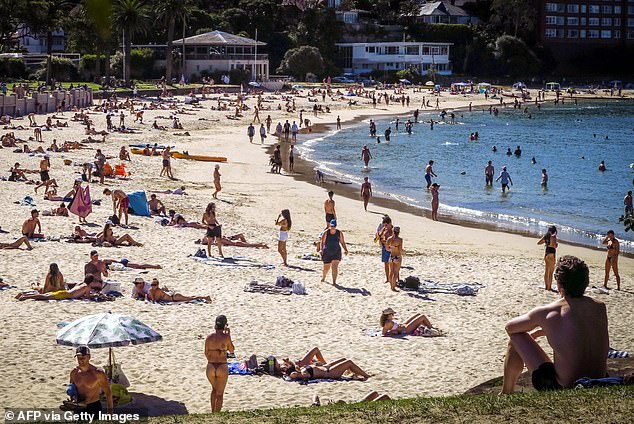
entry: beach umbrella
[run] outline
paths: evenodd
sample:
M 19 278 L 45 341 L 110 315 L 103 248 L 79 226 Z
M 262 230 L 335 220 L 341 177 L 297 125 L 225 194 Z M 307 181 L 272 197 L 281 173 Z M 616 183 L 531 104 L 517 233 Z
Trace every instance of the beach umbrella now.
M 261 84 L 255 81 L 252 81 L 248 83 L 249 86 L 256 87 L 261 87 Z
M 404 84 L 408 84 L 407 85 L 411 84 L 411 81 L 410 81 L 406 79 L 401 79 L 398 81 Z
M 433 87 L 435 85 L 433 81 L 427 81 L 425 84 L 425 86 L 431 86 Z
M 57 344 L 68 346 L 87 346 L 91 348 L 109 348 L 109 365 L 112 370 L 112 348 L 116 347 L 149 343 L 161 340 L 162 336 L 144 323 L 134 317 L 110 313 L 102 313 L 83 317 L 66 325 L 57 332 L 56 339 Z

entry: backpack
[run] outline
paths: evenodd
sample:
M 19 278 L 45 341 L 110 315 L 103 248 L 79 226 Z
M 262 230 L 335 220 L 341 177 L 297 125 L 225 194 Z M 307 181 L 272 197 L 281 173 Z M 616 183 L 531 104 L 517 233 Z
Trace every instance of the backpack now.
M 117 215 L 113 215 L 110 217 L 110 221 L 111 221 L 113 225 L 120 225 L 120 221 Z
M 293 281 L 283 276 L 278 276 L 276 280 L 275 286 L 278 287 L 284 287 L 282 288 L 292 287 L 294 283 Z
M 277 360 L 275 356 L 271 355 L 264 359 L 259 365 L 258 370 L 265 374 L 272 376 L 280 376 L 282 375 L 280 367 Z
M 199 248 L 195 254 L 192 256 L 202 258 L 207 258 L 207 256 L 205 250 L 201 248 Z
M 420 280 L 418 277 L 413 276 L 409 276 L 405 279 L 404 284 L 404 289 L 409 290 L 419 290 Z

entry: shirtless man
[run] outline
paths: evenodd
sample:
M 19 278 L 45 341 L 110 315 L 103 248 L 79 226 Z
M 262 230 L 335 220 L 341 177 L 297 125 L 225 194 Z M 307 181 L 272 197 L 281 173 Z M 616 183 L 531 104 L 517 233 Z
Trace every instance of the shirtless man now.
M 38 218 L 40 212 L 34 208 L 31 212 L 31 218 L 28 218 L 23 224 L 22 228 L 22 232 L 23 236 L 25 236 L 30 239 L 37 238 L 42 238 L 45 236 L 41 232 L 41 224 Z
M 335 201 L 333 200 L 334 192 L 329 190 L 328 194 L 328 198 L 324 203 L 324 208 L 326 221 L 327 225 L 333 219 L 337 220 L 335 209 Z
M 364 177 L 364 183 L 362 183 L 360 192 L 362 199 L 363 197 L 364 207 L 365 211 L 367 211 L 367 206 L 369 202 L 369 200 L 372 196 L 372 191 L 371 184 L 368 177 Z
M 119 158 L 120 160 L 131 161 L 130 153 L 127 150 L 125 146 L 121 146 L 119 154 Z
M 397 291 L 396 287 L 402 262 L 403 248 L 403 240 L 399 237 L 400 231 L 400 227 L 393 227 L 393 235 L 386 240 L 386 249 L 390 252 L 389 267 L 390 272 L 389 275 L 389 282 L 392 291 Z
M 105 174 L 105 165 L 107 160 L 105 156 L 102 152 L 101 149 L 97 149 L 95 156 L 96 161 L 95 162 L 97 170 L 100 180 L 100 184 L 104 184 Z
M 213 302 L 212 301 L 210 296 L 185 296 L 177 293 L 169 294 L 165 291 L 159 287 L 159 282 L 157 278 L 153 278 L 153 279 L 150 285 L 150 288 L 147 294 L 147 300 L 154 302 L 189 302 L 193 300 L 201 300 L 209 302 Z
M 19 249 L 24 243 L 27 247 L 27 250 L 32 250 L 33 248 L 30 244 L 28 239 L 25 235 L 12 243 L 0 243 L 0 250 L 5 249 L 3 250 Z
M 434 161 L 432 160 L 431 159 L 425 169 L 425 179 L 427 183 L 427 189 L 431 189 L 430 188 L 432 184 L 432 181 L 431 177 L 437 177 L 437 176 L 433 171 L 433 167 Z
M 219 165 L 216 164 L 214 170 L 213 176 L 213 180 L 215 188 L 215 192 L 212 195 L 213 198 L 217 199 L 217 195 L 221 190 L 221 186 L 220 179 L 221 175 L 219 172 Z
M 50 168 L 50 157 L 49 155 L 45 155 L 43 159 L 41 160 L 39 165 L 40 167 L 40 179 L 43 184 L 49 180 L 50 180 L 49 172 Z
M 109 189 L 104 189 L 103 194 L 107 196 L 112 196 L 113 208 L 113 214 L 118 214 L 119 222 L 121 222 L 122 213 L 125 217 L 125 225 L 128 225 L 128 217 L 129 199 L 127 195 L 121 190 L 116 190 L 112 191 Z
M 624 203 L 624 215 L 626 216 L 634 214 L 633 204 L 633 200 L 632 191 L 630 190 L 624 198 L 623 205 Z
M 486 186 L 493 186 L 494 168 L 493 164 L 492 166 L 492 161 L 489 160 L 484 170 L 485 178 L 485 182 Z
M 108 379 L 105 372 L 90 364 L 90 349 L 86 346 L 79 346 L 76 350 L 76 355 L 78 366 L 70 372 L 70 383 L 74 385 L 77 391 L 77 399 L 71 399 L 80 403 L 86 407 L 82 412 L 88 413 L 90 421 L 99 419 L 99 414 L 102 410 L 100 399 L 101 392 L 103 391 L 106 397 L 107 409 L 107 414 L 112 414 L 113 408 L 113 399 Z
M 616 279 L 617 285 L 617 290 L 620 290 L 620 277 L 618 269 L 618 256 L 620 252 L 620 246 L 619 242 L 616 238 L 613 230 L 609 230 L 606 237 L 602 242 L 602 244 L 607 246 L 607 255 L 605 263 L 605 271 L 604 286 L 607 290 L 608 286 L 607 285 L 609 278 L 611 268 L 614 273 Z
M 364 162 L 366 168 L 368 168 L 369 164 L 369 161 L 373 158 L 369 149 L 366 144 L 363 148 L 362 151 L 362 159 Z
M 166 215 L 166 209 L 163 203 L 159 200 L 157 198 L 156 194 L 151 194 L 151 198 L 148 202 L 148 205 L 151 215 Z
M 386 246 L 386 242 L 393 234 L 393 228 L 392 221 L 390 217 L 384 214 L 380 228 L 376 236 L 381 245 L 381 260 L 384 265 L 384 269 L 386 278 L 385 283 L 389 283 L 390 279 L 390 253 Z
M 171 168 L 171 150 L 169 146 L 163 150 L 162 155 L 162 163 L 163 167 L 161 171 L 160 176 L 164 175 L 171 179 L 174 179 Z
M 107 278 L 108 274 L 108 269 L 106 263 L 103 261 L 99 260 L 99 256 L 97 250 L 90 251 L 90 261 L 85 265 L 84 270 L 85 276 L 93 276 L 95 282 L 102 284 L 102 275 Z
M 504 366 L 503 394 L 513 393 L 516 382 L 525 365 L 532 374 L 532 384 L 538 390 L 554 390 L 573 387 L 576 380 L 583 377 L 594 378 L 606 377 L 609 342 L 606 306 L 601 302 L 583 295 L 589 283 L 589 270 L 585 263 L 578 258 L 571 256 L 565 256 L 559 259 L 555 274 L 561 298 L 549 304 L 537 308 L 508 322 L 505 328 L 510 338 Z M 545 335 L 553 351 L 554 363 L 534 339 Z

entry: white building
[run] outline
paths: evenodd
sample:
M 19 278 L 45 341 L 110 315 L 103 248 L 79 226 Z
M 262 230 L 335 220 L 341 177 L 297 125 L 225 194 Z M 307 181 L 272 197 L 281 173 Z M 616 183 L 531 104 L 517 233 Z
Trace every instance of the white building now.
M 28 27 L 24 25 L 19 25 L 17 32 L 17 42 L 20 49 L 28 53 L 43 54 L 47 54 L 47 37 L 46 33 L 40 34 L 32 34 Z M 65 34 L 63 30 L 59 29 L 52 33 L 52 52 L 56 53 L 65 52 Z
M 408 69 L 413 66 L 422 74 L 426 74 L 432 66 L 438 75 L 451 75 L 451 63 L 449 57 L 451 43 L 407 42 L 378 42 L 376 43 L 338 43 L 340 58 L 345 73 L 366 74 L 376 71 L 394 71 Z
M 266 43 L 220 31 L 214 31 L 185 38 L 185 69 L 184 74 L 189 78 L 195 74 L 200 75 L 201 71 L 216 72 L 226 72 L 236 69 L 243 69 L 255 73 L 256 79 L 267 81 L 269 76 L 269 65 L 268 54 L 261 53 Z M 180 53 L 182 47 L 183 39 L 173 41 L 173 49 Z

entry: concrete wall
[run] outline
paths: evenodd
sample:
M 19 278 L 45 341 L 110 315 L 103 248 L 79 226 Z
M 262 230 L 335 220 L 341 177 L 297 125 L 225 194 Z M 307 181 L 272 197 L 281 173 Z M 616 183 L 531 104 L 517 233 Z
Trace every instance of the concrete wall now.
M 65 109 L 69 109 L 74 107 L 81 108 L 87 107 L 93 105 L 93 94 L 90 88 L 86 90 L 81 88 L 69 90 L 39 93 L 34 91 L 31 96 L 18 99 L 15 94 L 0 95 L 0 115 L 19 116 L 24 116 L 30 113 L 43 114 L 55 112 L 64 100 Z

